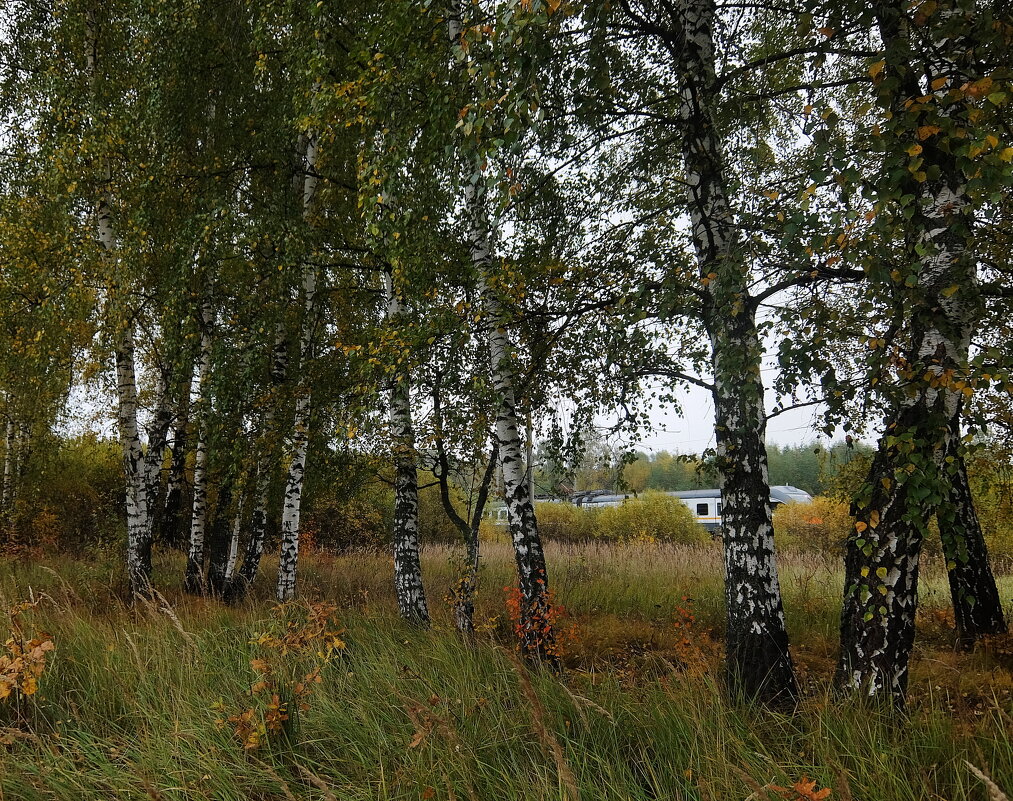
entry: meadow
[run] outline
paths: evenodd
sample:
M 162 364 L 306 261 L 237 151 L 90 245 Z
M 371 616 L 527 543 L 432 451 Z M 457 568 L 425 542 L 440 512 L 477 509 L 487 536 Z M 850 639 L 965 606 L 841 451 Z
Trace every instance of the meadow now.
M 945 574 L 940 563 L 926 566 L 909 708 L 904 715 L 840 702 L 830 694 L 841 580 L 836 559 L 788 552 L 782 559 L 782 582 L 793 650 L 805 687 L 805 699 L 791 715 L 730 703 L 722 697 L 719 668 L 723 611 L 719 547 L 642 544 L 548 545 L 550 578 L 560 614 L 566 668 L 561 675 L 521 666 L 511 650 L 510 592 L 513 556 L 505 543 L 487 543 L 474 642 L 466 643 L 452 629 L 449 607 L 441 601 L 454 576 L 456 550 L 430 546 L 423 557 L 435 625 L 424 632 L 398 621 L 390 583 L 391 559 L 381 553 L 307 554 L 300 561 L 301 600 L 281 608 L 272 602 L 274 563 L 267 562 L 249 600 L 235 609 L 181 592 L 182 562 L 174 555 L 158 557 L 154 584 L 164 592 L 151 601 L 128 603 L 118 558 L 0 562 L 0 596 L 13 646 L 35 644 L 37 685 L 29 695 L 15 689 L 0 705 L 0 799 L 33 799 L 300 799 L 631 799 L 907 801 L 1002 798 L 966 766 L 969 761 L 1007 789 L 1013 787 L 1013 643 L 996 639 L 970 654 L 953 653 Z M 1013 577 L 1002 569 L 1002 597 L 1013 598 Z

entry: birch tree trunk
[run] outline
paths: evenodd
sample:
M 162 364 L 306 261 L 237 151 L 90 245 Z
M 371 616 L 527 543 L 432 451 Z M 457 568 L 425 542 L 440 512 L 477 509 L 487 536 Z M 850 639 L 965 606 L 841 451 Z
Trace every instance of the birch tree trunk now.
M 471 261 L 478 278 L 483 323 L 487 326 L 492 385 L 497 397 L 497 409 L 494 430 L 499 452 L 505 503 L 518 574 L 519 590 L 519 620 L 517 626 L 522 653 L 531 660 L 558 668 L 559 656 L 552 620 L 547 569 L 535 513 L 525 478 L 524 452 L 517 409 L 513 349 L 507 333 L 508 320 L 493 285 L 494 269 L 491 247 L 492 229 L 486 212 L 482 176 L 484 172 L 483 157 L 477 156 L 473 159 L 471 180 L 465 182 L 464 203 L 469 219 L 468 239 Z M 462 4 L 452 0 L 449 6 L 448 31 L 451 43 L 456 44 L 462 35 Z M 462 61 L 462 70 L 466 76 L 469 61 Z
M 171 547 L 180 548 L 188 542 L 189 528 L 189 520 L 186 511 L 186 470 L 190 399 L 192 389 L 193 365 L 188 368 L 189 372 L 181 390 L 176 415 L 171 447 L 172 456 L 167 479 L 165 502 L 156 524 L 160 540 Z
M 935 134 L 917 138 L 926 168 L 926 181 L 908 183 L 896 190 L 910 192 L 916 199 L 907 232 L 906 250 L 916 282 L 906 294 L 905 351 L 898 371 L 901 384 L 863 490 L 852 505 L 858 523 L 847 547 L 844 601 L 841 622 L 841 654 L 836 679 L 843 689 L 870 697 L 889 697 L 897 706 L 904 703 L 914 638 L 920 549 L 928 520 L 948 495 L 955 500 L 954 477 L 960 482 L 960 469 L 945 460 L 957 436 L 971 334 L 982 307 L 973 255 L 966 250 L 974 221 L 963 174 L 945 138 Z M 936 113 L 947 114 L 950 84 L 958 85 L 965 79 L 947 55 L 961 52 L 961 43 L 949 39 L 939 40 L 928 62 L 915 70 L 906 38 L 906 21 L 899 7 L 879 6 L 879 24 L 887 55 L 886 73 L 895 80 L 891 101 L 892 117 L 908 127 L 895 132 L 899 147 L 906 147 L 905 134 L 915 141 L 916 130 L 925 121 L 906 118 L 905 100 L 923 95 L 920 78 L 931 84 Z
M 134 321 L 128 313 L 117 335 L 114 348 L 117 385 L 117 411 L 118 431 L 123 458 L 126 488 L 127 544 L 126 562 L 129 585 L 132 593 L 147 593 L 150 589 L 151 563 L 151 532 L 146 484 L 143 466 L 143 455 L 137 419 L 137 387 L 135 366 Z M 118 243 L 112 226 L 109 187 L 112 177 L 110 164 L 105 160 L 102 165 L 101 185 L 95 207 L 96 236 L 106 263 L 111 266 L 117 261 Z M 99 31 L 96 15 L 93 9 L 87 9 L 85 16 L 86 69 L 91 86 L 93 104 L 97 100 L 99 75 L 98 71 Z
M 132 593 L 146 593 L 150 591 L 151 562 L 151 531 L 147 501 L 147 488 L 143 460 L 144 460 L 137 420 L 137 396 L 134 354 L 134 326 L 130 321 L 124 328 L 115 351 L 118 406 L 118 427 L 126 480 L 127 550 L 127 569 L 130 588 Z
M 148 543 L 149 552 L 155 537 L 157 516 L 155 510 L 161 483 L 162 468 L 168 444 L 168 435 L 173 419 L 173 414 L 170 407 L 168 383 L 163 372 L 156 368 L 157 374 L 155 393 L 155 404 L 151 423 L 147 430 L 148 445 L 144 457 L 143 469 L 148 509 L 148 522 L 149 526 Z
M 294 597 L 296 589 L 296 574 L 298 557 L 300 512 L 308 446 L 311 399 L 311 386 L 308 375 L 316 310 L 316 269 L 307 259 L 302 268 L 302 293 L 303 310 L 300 338 L 300 379 L 298 384 L 291 442 L 291 456 L 285 488 L 282 518 L 282 535 L 276 596 L 279 601 L 287 601 Z M 302 201 L 304 222 L 308 225 L 314 213 L 318 179 L 316 173 L 317 145 L 315 136 L 310 134 L 305 142 L 303 194 Z
M 727 618 L 726 645 L 726 676 L 730 694 L 769 703 L 791 703 L 798 691 L 789 650 L 775 557 L 765 441 L 764 391 L 760 370 L 762 350 L 755 320 L 755 305 L 748 291 L 748 271 L 729 199 L 721 143 L 718 138 L 714 105 L 715 61 L 712 30 L 715 8 L 712 0 L 678 0 L 676 16 L 680 41 L 675 51 L 682 80 L 683 156 L 696 258 L 705 287 L 703 320 L 711 341 L 717 461 L 722 497 L 722 520 Z
M 275 403 L 278 392 L 286 380 L 288 369 L 288 345 L 284 324 L 278 324 L 269 375 L 274 397 L 269 400 L 267 410 L 264 415 L 264 452 L 259 457 L 256 470 L 255 504 L 250 521 L 250 530 L 239 569 L 229 582 L 225 599 L 231 603 L 242 599 L 256 578 L 262 557 L 266 535 L 272 478 L 272 467 L 276 450 L 272 443 L 275 433 Z
M 14 502 L 14 488 L 16 437 L 16 427 L 13 419 L 9 419 L 6 426 L 5 439 L 5 449 L 2 490 L 0 494 L 0 508 L 4 523 L 8 522 L 8 518 Z
M 408 368 L 398 363 L 389 382 L 390 423 L 394 449 L 395 489 L 393 533 L 394 581 L 400 615 L 407 621 L 428 627 L 430 620 L 422 578 L 420 558 L 418 482 L 415 455 L 414 433 L 410 401 L 410 379 Z M 393 324 L 400 319 L 403 311 L 400 299 L 395 288 L 391 271 L 384 270 L 382 277 L 387 306 L 386 315 L 388 321 Z
M 950 471 L 949 490 L 937 515 L 942 541 L 955 617 L 957 648 L 970 651 L 980 639 L 987 635 L 1006 634 L 1007 626 L 998 589 L 990 564 L 988 551 L 971 493 L 964 456 L 959 449 L 959 423 L 954 431 L 951 427 L 950 438 Z
M 208 479 L 207 474 L 208 450 L 208 439 L 210 420 L 210 398 L 208 397 L 211 365 L 211 309 L 206 303 L 201 309 L 201 346 L 198 373 L 196 409 L 197 437 L 195 447 L 192 511 L 188 554 L 184 582 L 187 591 L 196 594 L 203 594 L 205 590 L 204 574 Z
M 233 490 L 233 478 L 226 478 L 219 489 L 214 519 L 209 532 L 207 587 L 210 594 L 216 597 L 222 597 L 226 589 L 228 577 L 228 567 L 231 545 L 231 509 Z

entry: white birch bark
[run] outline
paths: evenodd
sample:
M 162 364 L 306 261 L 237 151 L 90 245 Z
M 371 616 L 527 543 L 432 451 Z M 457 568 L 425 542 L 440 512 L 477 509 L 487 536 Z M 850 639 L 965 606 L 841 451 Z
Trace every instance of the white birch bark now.
M 240 501 L 233 523 L 229 554 L 225 572 L 225 579 L 227 583 L 231 581 L 235 572 L 235 568 L 237 561 L 238 549 L 240 536 L 242 517 L 242 504 Z
M 16 428 L 13 419 L 9 419 L 6 426 L 5 439 L 5 450 L 3 476 L 2 491 L 0 495 L 0 508 L 6 516 L 13 505 L 14 497 L 14 489 L 13 485 L 15 470 Z
M 696 259 L 705 285 L 703 320 L 711 340 L 717 464 L 722 492 L 722 519 L 727 617 L 725 666 L 730 693 L 769 702 L 790 703 L 798 694 L 790 655 L 775 557 L 765 444 L 764 390 L 760 374 L 762 348 L 755 320 L 755 305 L 748 291 L 748 272 L 730 199 L 715 106 L 716 67 L 712 29 L 715 12 L 714 0 L 677 0 L 674 17 L 678 44 L 671 47 L 680 76 L 683 161 Z
M 494 431 L 499 451 L 505 503 L 518 574 L 520 597 L 520 619 L 518 625 L 521 649 L 528 658 L 554 666 L 558 666 L 558 655 L 551 620 L 547 569 L 534 510 L 525 478 L 525 464 L 516 399 L 513 348 L 507 333 L 508 322 L 491 281 L 494 274 L 491 246 L 492 230 L 485 207 L 484 182 L 465 182 L 464 203 L 469 219 L 468 237 L 471 260 L 478 277 L 484 323 L 487 327 L 492 382 L 498 401 Z M 451 43 L 457 43 L 462 33 L 462 4 L 457 0 L 449 3 L 448 30 Z M 484 171 L 480 158 L 475 157 L 472 164 L 474 175 L 481 176 Z M 460 66 L 467 75 L 468 62 L 466 58 Z
M 204 569 L 207 519 L 207 491 L 208 431 L 210 414 L 208 393 L 211 367 L 211 344 L 210 327 L 212 323 L 212 312 L 206 301 L 201 310 L 201 344 L 198 371 L 196 407 L 197 436 L 195 451 L 191 528 L 185 579 L 185 585 L 188 591 L 199 594 L 205 591 Z
M 966 176 L 943 133 L 919 139 L 928 178 L 909 187 L 919 200 L 907 228 L 907 256 L 917 267 L 916 292 L 908 293 L 904 340 L 910 343 L 903 355 L 901 384 L 867 479 L 868 497 L 853 508 L 862 530 L 854 533 L 848 542 L 837 683 L 845 690 L 870 697 L 888 698 L 898 705 L 904 704 L 914 639 L 921 546 L 928 519 L 947 498 L 959 503 L 960 462 L 958 444 L 961 403 L 960 379 L 967 375 L 971 337 L 982 309 L 974 255 L 967 249 L 974 223 Z M 961 107 L 946 96 L 967 77 L 955 62 L 964 57 L 968 42 L 939 36 L 937 19 L 931 20 L 925 32 L 937 40 L 923 54 L 926 61 L 923 65 L 887 63 L 887 73 L 895 83 L 894 110 L 901 111 L 910 99 L 923 95 L 919 71 L 941 114 L 952 114 Z M 887 46 L 908 35 L 906 21 L 897 7 L 883 6 L 878 10 L 880 33 Z M 943 538 L 966 536 L 952 530 L 942 530 Z M 962 12 L 940 8 L 940 16 Z M 969 577 L 958 572 L 950 581 Z M 938 78 L 948 79 L 933 87 Z M 898 446 L 899 436 L 908 441 Z
M 143 466 L 143 454 L 137 420 L 137 396 L 134 354 L 134 327 L 131 321 L 124 328 L 115 352 L 118 406 L 118 427 L 127 484 L 126 491 L 127 535 L 127 568 L 130 585 L 133 592 L 147 592 L 150 587 L 151 528 L 149 522 L 147 491 Z
M 162 468 L 168 444 L 169 432 L 173 419 L 173 414 L 170 404 L 168 383 L 162 370 L 156 368 L 157 374 L 155 392 L 155 401 L 151 424 L 147 430 L 148 445 L 144 455 L 143 470 L 148 510 L 149 543 L 154 541 L 155 509 L 161 482 Z
M 406 620 L 422 625 L 428 625 L 430 620 L 422 578 L 420 557 L 418 484 L 413 425 L 410 400 L 410 379 L 407 367 L 397 364 L 389 383 L 390 421 L 394 447 L 395 489 L 393 532 L 394 575 L 396 595 L 401 616 Z M 391 271 L 386 270 L 381 274 L 386 302 L 386 316 L 389 322 L 396 322 L 403 314 L 402 303 L 395 288 Z
M 143 467 L 143 456 L 137 420 L 137 389 L 134 346 L 134 321 L 127 316 L 117 337 L 114 348 L 117 385 L 117 419 L 126 483 L 127 551 L 126 557 L 128 578 L 132 593 L 144 593 L 150 589 L 150 563 L 151 533 L 146 483 Z M 117 258 L 118 242 L 113 229 L 109 185 L 113 176 L 107 159 L 103 164 L 102 184 L 96 201 L 95 212 L 96 236 L 105 260 L 110 266 Z M 86 64 L 94 103 L 98 88 L 98 26 L 94 10 L 90 9 L 85 14 Z
M 303 309 L 300 337 L 300 379 L 298 384 L 291 442 L 291 456 L 285 488 L 282 517 L 282 535 L 276 596 L 279 601 L 286 601 L 295 597 L 298 554 L 301 499 L 305 474 L 309 434 L 308 428 L 311 405 L 311 385 L 307 375 L 312 351 L 312 342 L 315 320 L 317 272 L 315 267 L 307 260 L 303 263 L 301 290 Z M 312 133 L 307 136 L 303 158 L 304 174 L 302 200 L 304 222 L 308 225 L 314 213 L 318 180 L 316 173 L 317 141 Z

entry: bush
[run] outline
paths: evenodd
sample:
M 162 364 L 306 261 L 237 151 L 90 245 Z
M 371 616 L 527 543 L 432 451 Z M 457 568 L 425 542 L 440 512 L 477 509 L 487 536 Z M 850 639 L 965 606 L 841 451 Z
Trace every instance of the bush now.
M 848 504 L 838 499 L 825 496 L 818 496 L 808 503 L 791 503 L 779 505 L 773 516 L 775 542 L 779 548 L 802 550 L 813 550 L 838 554 L 844 554 L 844 546 L 854 524 L 849 512 Z
M 690 544 L 702 544 L 709 540 L 708 534 L 681 500 L 660 492 L 647 492 L 637 498 L 630 498 L 619 506 L 602 509 L 582 509 L 569 504 L 539 503 L 537 511 L 540 531 L 545 538 L 558 541 L 655 542 Z

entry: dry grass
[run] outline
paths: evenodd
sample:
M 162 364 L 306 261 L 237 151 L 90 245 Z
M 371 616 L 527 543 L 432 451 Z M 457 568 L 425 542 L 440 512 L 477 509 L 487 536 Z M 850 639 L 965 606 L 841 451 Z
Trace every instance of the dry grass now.
M 263 717 L 270 700 L 250 692 L 261 647 L 250 642 L 272 626 L 270 559 L 252 597 L 237 610 L 181 593 L 182 560 L 171 555 L 158 558 L 156 579 L 164 596 L 149 604 L 127 604 L 117 561 L 0 564 L 0 603 L 8 606 L 32 596 L 39 605 L 25 613 L 26 625 L 51 634 L 56 646 L 36 696 L 0 706 L 0 797 L 18 799 L 139 798 L 184 799 L 529 799 L 742 799 L 765 788 L 807 788 L 831 798 L 883 801 L 985 799 L 992 790 L 968 772 L 964 759 L 981 768 L 998 789 L 1013 786 L 1013 727 L 1009 654 L 1000 642 L 969 655 L 951 652 L 944 575 L 938 566 L 929 566 L 913 677 L 911 717 L 898 720 L 835 703 L 826 690 L 834 659 L 840 574 L 833 560 L 788 553 L 782 561 L 782 579 L 794 650 L 808 693 L 798 713 L 789 717 L 727 706 L 714 679 L 721 652 L 722 598 L 718 547 L 642 546 L 548 547 L 550 579 L 577 630 L 563 677 L 520 673 L 509 652 L 503 588 L 512 583 L 512 554 L 504 543 L 487 544 L 478 613 L 483 636 L 469 649 L 452 632 L 450 611 L 438 602 L 455 575 L 455 550 L 427 548 L 423 562 L 436 619 L 432 632 L 417 632 L 395 619 L 389 558 L 384 554 L 311 555 L 301 565 L 303 596 L 337 603 L 348 654 L 321 669 L 322 681 L 289 731 L 270 734 L 257 749 L 247 750 L 227 720 L 250 708 Z M 290 675 L 304 675 L 315 666 L 313 655 L 291 656 Z M 1002 577 L 1004 598 L 1010 595 L 1010 577 Z

